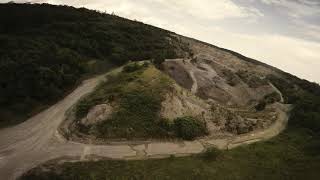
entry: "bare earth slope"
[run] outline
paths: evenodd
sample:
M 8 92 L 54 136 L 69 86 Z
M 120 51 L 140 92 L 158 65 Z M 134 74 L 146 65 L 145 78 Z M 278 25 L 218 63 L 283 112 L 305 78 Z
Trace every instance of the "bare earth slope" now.
M 209 146 L 215 146 L 222 149 L 227 149 L 235 147 L 242 144 L 246 144 L 270 138 L 279 134 L 286 126 L 288 118 L 287 113 L 290 107 L 279 102 L 272 104 L 270 108 L 274 108 L 278 115 L 274 122 L 266 129 L 258 129 L 254 130 L 249 133 L 238 136 L 218 137 L 211 136 L 193 141 L 161 142 L 124 142 L 105 145 L 100 145 L 84 144 L 67 141 L 59 134 L 57 130 L 62 121 L 64 120 L 66 111 L 84 95 L 94 90 L 99 81 L 103 80 L 105 76 L 97 76 L 97 77 L 84 81 L 78 88 L 64 99 L 50 108 L 31 118 L 24 123 L 11 128 L 4 129 L 0 131 L 0 177 L 3 179 L 15 179 L 28 170 L 40 164 L 52 159 L 62 158 L 66 160 L 83 161 L 95 158 L 132 159 L 156 158 L 167 157 L 171 155 L 186 155 L 203 152 Z M 267 93 L 259 90 L 260 85 L 256 89 L 249 88 L 247 83 L 240 79 L 238 83 L 234 86 L 226 85 L 226 76 L 218 76 L 219 72 L 214 73 L 214 67 L 219 66 L 234 72 L 251 68 L 255 72 L 266 75 L 273 72 L 264 67 L 257 66 L 240 60 L 233 56 L 217 50 L 205 45 L 195 44 L 194 50 L 195 57 L 200 59 L 196 67 L 200 66 L 199 70 L 195 70 L 190 59 L 186 64 L 187 68 L 184 67 L 182 60 L 174 61 L 173 62 L 182 66 L 186 76 L 189 74 L 194 83 L 186 85 L 194 94 L 202 93 L 203 98 L 209 97 L 208 102 L 211 100 L 222 104 L 229 108 L 239 107 L 248 108 L 257 100 Z M 212 81 L 218 84 L 214 92 L 211 88 L 200 91 L 214 79 L 214 77 L 220 77 L 219 79 Z M 281 96 L 281 92 L 269 84 L 263 84 L 266 88 L 268 92 L 276 91 Z M 248 98 L 253 101 L 248 101 L 232 95 L 235 91 Z M 218 61 L 213 65 L 207 62 L 211 57 Z M 254 94 L 259 92 L 264 92 L 257 98 Z M 219 92 L 221 95 L 215 97 L 215 92 Z M 197 71 L 205 71 L 209 73 L 200 73 Z M 181 80 L 181 86 L 185 81 Z
M 272 75 L 280 77 L 283 75 L 272 68 L 256 63 L 245 61 L 232 54 L 215 47 L 211 46 L 205 44 L 188 38 L 180 37 L 182 42 L 187 43 L 193 55 L 189 58 L 181 59 L 177 59 L 166 61 L 164 65 L 164 70 L 183 87 L 190 90 L 195 94 L 204 99 L 210 99 L 221 104 L 229 106 L 248 106 L 262 98 L 269 93 L 274 92 L 274 88 L 268 82 L 267 76 Z M 189 84 L 192 80 L 193 85 Z

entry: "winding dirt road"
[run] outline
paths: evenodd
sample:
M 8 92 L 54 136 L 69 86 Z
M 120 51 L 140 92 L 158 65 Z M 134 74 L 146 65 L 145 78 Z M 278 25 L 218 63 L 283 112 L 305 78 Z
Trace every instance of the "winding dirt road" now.
M 57 132 L 58 127 L 65 117 L 65 112 L 84 95 L 92 91 L 101 80 L 104 80 L 104 76 L 101 75 L 85 81 L 75 90 L 65 98 L 48 109 L 31 118 L 23 123 L 10 128 L 0 130 L 0 179 L 6 180 L 15 179 L 30 169 L 49 160 L 66 157 L 71 158 L 76 161 L 82 161 L 89 160 L 91 156 L 118 159 L 135 159 L 156 158 L 167 157 L 173 154 L 178 156 L 187 155 L 203 152 L 208 145 L 212 145 L 222 149 L 229 149 L 242 144 L 247 144 L 261 140 L 270 138 L 279 134 L 286 126 L 288 118 L 286 105 L 278 104 L 279 118 L 271 127 L 265 130 L 251 133 L 236 138 L 214 139 L 206 138 L 190 142 L 181 141 L 177 142 L 142 142 L 140 143 L 132 142 L 110 145 L 96 145 L 84 144 L 67 141 Z

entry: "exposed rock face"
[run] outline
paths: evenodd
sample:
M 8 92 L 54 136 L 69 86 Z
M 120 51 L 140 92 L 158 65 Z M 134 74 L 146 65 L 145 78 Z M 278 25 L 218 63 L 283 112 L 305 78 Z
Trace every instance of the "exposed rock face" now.
M 257 129 L 261 129 L 266 128 L 272 124 L 275 120 L 277 118 L 276 114 L 272 108 L 270 107 L 269 109 L 262 112 L 255 112 L 254 110 L 244 109 L 236 109 L 238 108 L 232 109 L 232 110 L 217 104 L 216 104 L 211 107 L 212 113 L 212 122 L 223 131 L 225 131 L 235 135 L 248 133 Z
M 171 64 L 173 65 L 164 65 L 163 67 L 165 72 L 167 72 L 171 77 L 175 77 L 173 79 L 181 86 L 189 90 L 191 90 L 193 83 L 193 81 L 189 74 L 183 66 L 181 66 L 179 62 L 171 61 Z M 166 64 L 165 62 L 164 64 Z
M 97 123 L 108 119 L 112 113 L 113 107 L 107 104 L 99 104 L 101 105 L 97 105 L 90 109 L 86 117 L 81 120 L 81 124 L 88 126 L 89 125 L 95 124 Z
M 200 55 L 195 60 L 191 59 L 175 59 L 166 61 L 163 65 L 164 67 L 164 71 L 181 86 L 189 90 L 194 94 L 201 98 L 206 100 L 210 99 L 222 105 L 231 106 L 249 106 L 262 99 L 266 95 L 274 92 L 274 88 L 269 85 L 263 73 L 253 72 L 248 71 L 253 67 L 248 67 L 244 66 L 241 70 L 237 67 L 229 67 L 211 58 L 211 60 L 207 59 Z M 194 84 L 190 86 L 190 82 Z
M 211 134 L 218 134 L 222 132 L 228 135 L 233 135 L 244 134 L 259 129 L 267 128 L 275 121 L 275 108 L 269 108 L 257 111 L 253 107 L 260 103 L 265 101 L 267 97 L 274 93 L 279 94 L 276 89 L 268 80 L 268 75 L 282 76 L 275 71 L 256 62 L 239 59 L 239 57 L 215 47 L 205 45 L 187 38 L 181 38 L 181 41 L 186 42 L 192 52 L 190 57 L 182 59 L 174 59 L 166 60 L 163 64 L 163 70 L 182 87 L 188 90 L 192 95 L 182 95 L 178 90 L 178 93 L 168 93 L 165 100 L 162 105 L 161 115 L 166 118 L 171 119 L 182 116 L 197 116 L 206 121 Z M 277 101 L 277 100 L 271 102 L 268 106 Z
M 172 120 L 178 117 L 187 116 L 189 116 L 201 118 L 208 118 L 211 116 L 211 112 L 209 112 L 211 106 L 202 100 L 196 97 L 192 94 L 191 93 L 176 86 L 176 88 L 171 92 L 167 94 L 166 93 L 165 99 L 162 103 L 162 108 L 160 113 L 162 117 Z
M 197 87 L 196 89 L 192 89 L 194 94 L 203 99 L 208 100 L 210 99 L 219 104 L 229 106 L 250 106 L 258 102 L 266 95 L 275 91 L 268 82 L 268 75 L 274 75 L 280 77 L 283 75 L 272 68 L 266 66 L 261 63 L 244 58 L 244 59 L 229 52 L 224 51 L 217 47 L 212 46 L 186 38 L 181 37 L 180 41 L 188 45 L 188 48 L 191 52 L 189 57 L 182 59 L 171 59 L 163 63 L 163 70 L 181 86 L 189 90 L 192 87 Z M 193 85 L 189 84 L 193 81 Z
M 256 129 L 256 127 L 258 119 L 254 119 L 248 120 L 250 119 L 239 117 L 241 116 L 236 116 L 235 118 L 227 119 L 225 126 L 225 129 L 229 132 L 233 133 L 234 134 L 242 134 L 247 133 Z

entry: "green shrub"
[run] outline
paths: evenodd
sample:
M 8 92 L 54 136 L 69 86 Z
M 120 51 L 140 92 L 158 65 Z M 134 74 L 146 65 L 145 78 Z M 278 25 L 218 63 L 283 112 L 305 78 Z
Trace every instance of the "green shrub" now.
M 177 136 L 183 139 L 188 140 L 192 140 L 197 137 L 202 136 L 207 134 L 207 129 L 205 123 L 202 122 L 193 118 L 194 117 L 179 117 L 181 118 L 176 118 L 174 121 L 174 129 Z
M 206 149 L 206 150 L 202 155 L 202 157 L 206 160 L 216 160 L 217 158 L 222 152 L 221 150 L 211 147 L 211 148 Z
M 160 121 L 158 123 L 159 127 L 160 127 L 165 130 L 168 131 L 172 131 L 172 124 L 173 126 L 172 122 L 169 121 L 171 120 L 165 119 L 160 119 Z
M 260 86 L 266 85 L 268 83 L 266 79 L 262 79 L 256 74 L 252 74 L 254 73 L 249 72 L 246 70 L 241 70 L 237 72 L 236 71 L 236 75 L 251 88 L 256 88 Z
M 144 67 L 149 67 L 150 63 L 149 62 L 145 62 L 141 65 Z
M 261 111 L 264 110 L 267 104 L 266 103 L 264 100 L 260 101 L 255 107 L 255 108 L 257 111 Z
M 276 92 L 274 92 L 269 94 L 265 96 L 264 97 L 264 98 L 267 104 L 271 104 L 277 102 L 279 102 L 281 99 L 280 95 Z
M 300 101 L 299 99 L 294 106 L 293 111 L 292 109 L 289 123 L 290 125 L 294 125 L 296 127 L 302 127 L 313 131 L 319 133 L 320 131 L 320 97 L 307 93 L 301 95 Z
M 123 67 L 123 72 L 130 73 L 138 70 L 142 68 L 144 66 L 137 64 L 139 63 L 131 63 Z
M 153 62 L 155 66 L 159 68 L 161 65 L 165 60 L 164 55 L 162 54 L 157 55 L 155 58 L 154 56 Z

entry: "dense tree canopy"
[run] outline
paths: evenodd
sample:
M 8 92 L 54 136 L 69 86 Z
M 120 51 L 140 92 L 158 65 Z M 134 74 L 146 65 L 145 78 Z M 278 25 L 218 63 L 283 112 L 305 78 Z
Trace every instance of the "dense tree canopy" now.
M 151 59 L 158 56 L 169 58 L 175 56 L 174 48 L 168 40 L 169 32 L 138 22 L 129 20 L 112 15 L 97 12 L 82 8 L 78 9 L 72 7 L 62 6 L 56 6 L 45 4 L 40 5 L 22 4 L 0 4 L 0 118 L 0 126 L 4 123 L 4 119 L 14 119 L 12 115 L 22 114 L 26 115 L 36 108 L 53 101 L 60 97 L 78 81 L 84 74 L 95 73 L 97 67 L 103 70 L 111 65 L 119 65 L 131 60 L 136 60 Z

